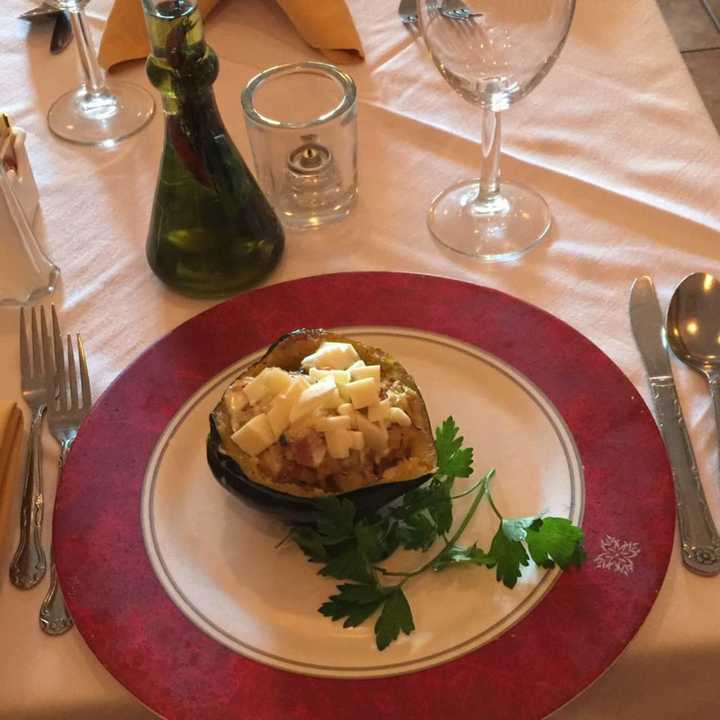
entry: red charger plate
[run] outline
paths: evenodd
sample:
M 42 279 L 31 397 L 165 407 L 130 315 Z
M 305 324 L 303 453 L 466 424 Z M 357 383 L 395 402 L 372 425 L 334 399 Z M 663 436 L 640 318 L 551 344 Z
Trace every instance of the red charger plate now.
M 53 548 L 66 601 L 80 633 L 105 667 L 146 705 L 167 718 L 238 718 L 264 720 L 315 720 L 395 718 L 426 720 L 470 718 L 542 718 L 575 697 L 611 664 L 638 630 L 652 606 L 665 575 L 674 536 L 675 508 L 671 474 L 662 442 L 650 412 L 632 384 L 602 352 L 574 329 L 546 312 L 501 292 L 444 278 L 404 273 L 366 272 L 316 276 L 265 287 L 231 299 L 187 321 L 145 352 L 104 393 L 83 425 L 66 464 L 55 507 Z M 581 569 L 564 573 L 537 607 L 498 639 L 444 665 L 397 677 L 343 680 L 309 677 L 269 667 L 235 653 L 204 634 L 183 615 L 164 592 L 146 555 L 139 518 L 145 468 L 161 433 L 185 401 L 203 384 L 242 357 L 263 347 L 295 326 L 387 325 L 423 330 L 464 341 L 500 358 L 525 375 L 549 397 L 571 430 L 583 464 L 585 483 L 584 527 L 588 560 Z

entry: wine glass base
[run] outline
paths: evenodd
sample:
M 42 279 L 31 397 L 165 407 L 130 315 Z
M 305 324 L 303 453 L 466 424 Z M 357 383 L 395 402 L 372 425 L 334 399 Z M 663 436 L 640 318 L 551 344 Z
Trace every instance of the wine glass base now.
M 543 198 L 533 190 L 517 183 L 505 182 L 501 184 L 500 193 L 485 203 L 476 202 L 479 185 L 478 178 L 462 181 L 448 188 L 435 198 L 428 211 L 428 228 L 436 240 L 449 249 L 484 262 L 500 262 L 514 260 L 529 250 L 547 234 L 551 221 L 549 208 Z
M 84 85 L 63 95 L 55 101 L 48 111 L 48 124 L 51 131 L 58 136 L 71 142 L 88 145 L 110 145 L 131 135 L 143 128 L 153 116 L 155 107 L 152 96 L 141 87 L 130 83 L 108 81 L 102 92 L 93 94 L 89 93 Z

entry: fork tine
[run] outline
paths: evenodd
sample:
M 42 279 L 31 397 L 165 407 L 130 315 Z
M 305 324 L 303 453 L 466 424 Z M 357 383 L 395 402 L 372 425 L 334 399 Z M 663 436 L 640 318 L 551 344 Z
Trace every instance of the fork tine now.
M 29 353 L 27 332 L 24 308 L 20 308 L 20 313 L 19 329 L 20 349 L 20 354 L 21 376 L 29 376 L 31 373 L 31 369 Z
M 42 375 L 42 354 L 38 329 L 37 318 L 34 305 L 31 309 L 31 331 L 32 353 L 33 356 L 32 361 L 33 366 L 32 373 L 35 377 Z
M 56 309 L 53 303 L 51 307 L 53 332 L 53 340 L 55 359 L 55 365 L 59 405 L 61 411 L 67 410 L 67 378 L 65 368 L 63 345 Z
M 54 364 L 51 349 L 51 344 L 46 317 L 45 309 L 43 305 L 40 308 L 40 325 L 44 372 L 47 392 L 47 402 L 48 406 L 55 403 L 56 380 L 54 372 Z
M 82 400 L 82 409 L 89 409 L 91 405 L 91 389 L 87 364 L 87 358 L 83 342 L 79 333 L 76 337 L 78 347 L 80 372 L 81 378 Z
M 71 409 L 78 409 L 78 395 L 77 376 L 75 366 L 74 352 L 72 342 L 72 337 L 69 333 L 67 336 L 67 379 L 70 391 L 71 405 Z

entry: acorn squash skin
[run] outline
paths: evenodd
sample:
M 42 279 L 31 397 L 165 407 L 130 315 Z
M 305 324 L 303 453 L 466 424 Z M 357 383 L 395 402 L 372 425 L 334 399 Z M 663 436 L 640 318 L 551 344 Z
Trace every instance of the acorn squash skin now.
M 291 524 L 312 522 L 317 509 L 314 497 L 305 497 L 287 493 L 255 481 L 246 474 L 235 459 L 223 450 L 223 441 L 215 420 L 215 414 L 222 404 L 222 400 L 209 417 L 210 431 L 207 440 L 207 460 L 214 477 L 227 490 L 257 509 L 274 514 Z M 277 366 L 287 370 L 298 369 L 301 359 L 314 351 L 323 340 L 352 342 L 356 349 L 375 350 L 350 339 L 321 329 L 299 329 L 282 336 L 272 344 L 262 358 L 243 370 L 241 375 L 257 375 L 264 367 Z M 359 515 L 367 516 L 426 482 L 433 476 L 433 472 L 426 472 L 417 477 L 399 481 L 374 484 L 356 490 L 334 494 L 335 497 L 347 499 L 353 502 Z M 412 377 L 389 355 L 382 353 L 382 358 L 387 360 L 409 385 L 419 393 Z M 425 410 L 428 438 L 434 452 L 429 420 Z

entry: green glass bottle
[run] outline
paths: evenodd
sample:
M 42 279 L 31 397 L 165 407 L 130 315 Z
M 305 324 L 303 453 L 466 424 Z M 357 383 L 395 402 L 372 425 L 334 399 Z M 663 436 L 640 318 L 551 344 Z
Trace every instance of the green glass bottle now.
M 152 50 L 147 62 L 147 75 L 161 93 L 166 120 L 165 141 L 147 243 L 147 261 L 159 278 L 178 291 L 191 295 L 206 296 L 228 295 L 254 285 L 270 272 L 277 263 L 284 247 L 284 234 L 281 224 L 226 131 L 217 108 L 212 87 L 218 73 L 218 57 L 205 42 L 201 15 L 194 0 L 142 0 Z

